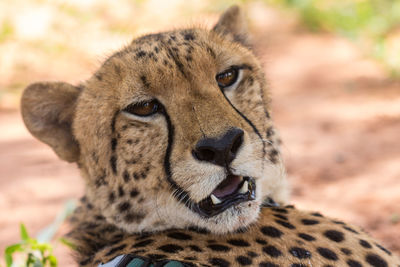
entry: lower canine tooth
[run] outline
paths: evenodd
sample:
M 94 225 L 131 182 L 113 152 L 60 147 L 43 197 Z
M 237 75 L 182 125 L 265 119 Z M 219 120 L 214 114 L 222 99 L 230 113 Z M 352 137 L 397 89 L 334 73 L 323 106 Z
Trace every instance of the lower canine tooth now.
M 214 195 L 212 193 L 211 195 L 211 199 L 214 205 L 220 204 L 222 201 Z
M 243 185 L 242 186 L 239 191 L 239 193 L 240 193 L 242 194 L 247 192 L 248 190 L 248 181 L 244 181 Z

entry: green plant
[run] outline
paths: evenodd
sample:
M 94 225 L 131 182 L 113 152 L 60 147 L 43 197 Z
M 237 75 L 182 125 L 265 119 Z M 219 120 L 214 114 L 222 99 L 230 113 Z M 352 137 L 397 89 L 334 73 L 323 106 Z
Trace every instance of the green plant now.
M 8 246 L 5 250 L 5 258 L 7 267 L 16 266 L 39 267 L 46 266 L 57 267 L 57 261 L 56 257 L 52 253 L 53 248 L 51 244 L 44 242 L 43 243 L 34 238 L 31 238 L 28 233 L 24 224 L 20 224 L 20 228 L 21 242 Z M 14 255 L 18 252 L 26 256 L 22 264 L 17 264 L 14 260 Z
M 395 76 L 400 72 L 400 54 L 395 51 L 399 48 L 390 44 L 399 40 L 396 32 L 400 27 L 400 0 L 343 0 L 339 1 L 325 0 L 265 0 L 266 2 L 293 10 L 298 16 L 303 24 L 309 29 L 313 31 L 324 31 L 337 33 L 355 41 L 364 51 L 367 54 L 382 62 L 388 69 L 389 73 Z
M 21 241 L 5 248 L 5 259 L 7 267 L 57 267 L 57 258 L 52 254 L 53 246 L 50 242 L 57 231 L 66 218 L 72 213 L 75 208 L 75 201 L 68 201 L 61 212 L 57 216 L 55 220 L 38 234 L 37 238 L 31 238 L 24 224 L 20 223 L 20 231 Z M 59 241 L 65 245 L 73 248 L 73 245 L 61 237 Z

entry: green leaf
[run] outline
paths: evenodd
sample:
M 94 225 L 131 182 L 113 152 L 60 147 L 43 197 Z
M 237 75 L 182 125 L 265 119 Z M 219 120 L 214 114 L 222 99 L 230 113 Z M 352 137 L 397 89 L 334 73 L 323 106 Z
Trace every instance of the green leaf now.
M 49 255 L 47 258 L 49 261 L 51 267 L 57 267 L 57 260 L 55 256 L 53 255 Z
M 24 224 L 21 223 L 20 225 L 20 229 L 21 239 L 24 241 L 28 241 L 29 237 L 27 230 Z
M 12 255 L 10 254 L 5 254 L 6 265 L 7 267 L 11 267 L 11 266 L 13 262 Z
M 22 244 L 20 243 L 12 245 L 11 245 L 7 247 L 6 247 L 5 252 L 6 256 L 8 254 L 10 255 L 17 251 L 22 251 Z

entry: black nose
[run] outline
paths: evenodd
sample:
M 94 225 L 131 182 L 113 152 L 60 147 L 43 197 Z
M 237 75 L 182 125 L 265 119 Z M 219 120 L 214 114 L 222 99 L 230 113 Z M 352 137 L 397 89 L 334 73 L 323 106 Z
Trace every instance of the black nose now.
M 201 139 L 197 144 L 193 152 L 195 158 L 201 161 L 206 161 L 220 166 L 227 167 L 233 160 L 236 156 L 236 154 L 243 142 L 243 137 L 244 131 L 238 128 L 234 128 L 229 130 L 225 135 L 218 139 L 209 138 Z

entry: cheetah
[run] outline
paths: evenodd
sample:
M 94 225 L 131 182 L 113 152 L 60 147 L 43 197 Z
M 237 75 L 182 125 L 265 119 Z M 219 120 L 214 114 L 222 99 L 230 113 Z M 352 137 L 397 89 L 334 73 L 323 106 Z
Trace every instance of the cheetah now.
M 168 266 L 172 262 L 185 266 L 377 266 L 400 266 L 399 259 L 358 228 L 314 213 L 298 210 L 288 204 L 289 188 L 279 148 L 280 140 L 271 120 L 268 89 L 261 65 L 253 53 L 244 17 L 239 7 L 233 6 L 226 11 L 212 29 L 190 28 L 141 36 L 110 56 L 88 80 L 78 86 L 60 82 L 42 82 L 27 86 L 22 97 L 22 117 L 31 134 L 50 146 L 61 159 L 77 164 L 85 183 L 85 193 L 70 221 L 71 231 L 67 236 L 74 246 L 77 261 L 80 266 L 135 266 L 134 261 L 139 261 L 141 266 Z

